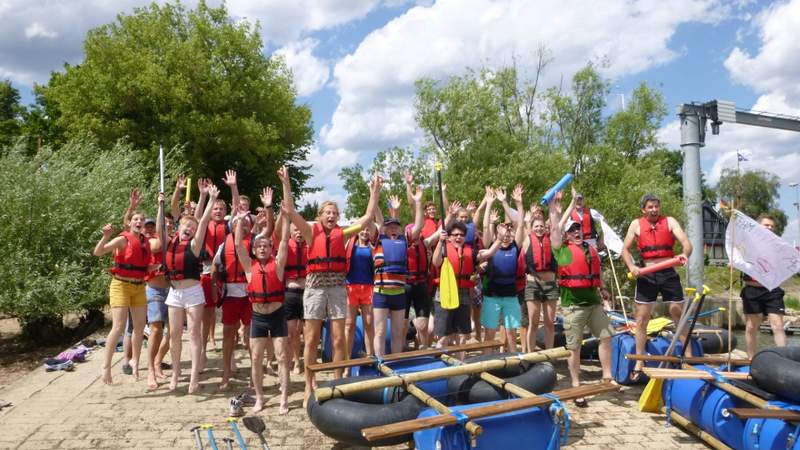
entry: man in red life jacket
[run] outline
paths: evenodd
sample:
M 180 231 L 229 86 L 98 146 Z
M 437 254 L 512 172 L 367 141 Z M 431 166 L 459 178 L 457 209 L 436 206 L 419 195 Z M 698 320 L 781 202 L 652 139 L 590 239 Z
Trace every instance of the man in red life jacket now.
M 584 196 L 580 193 L 574 192 L 573 188 L 574 196 L 574 206 L 570 212 L 570 219 L 581 224 L 581 228 L 584 241 L 592 245 L 596 248 L 603 249 L 604 245 L 601 237 L 597 233 L 594 220 L 591 215 L 591 210 L 587 205 L 586 207 Z
M 580 386 L 580 353 L 584 328 L 588 326 L 593 336 L 600 338 L 599 353 L 603 381 L 611 380 L 611 340 L 614 330 L 602 306 L 602 299 L 610 296 L 602 284 L 600 258 L 595 248 L 584 241 L 580 223 L 569 220 L 566 224 L 566 235 L 564 239 L 559 223 L 561 216 L 560 191 L 549 204 L 551 229 L 550 234 L 551 245 L 558 267 L 561 301 L 564 313 L 564 330 L 566 341 L 566 346 L 570 351 L 568 363 L 572 387 Z M 587 406 L 586 398 L 579 398 L 575 400 L 576 406 L 583 407 Z
M 637 240 L 638 248 L 645 267 L 664 261 L 674 256 L 674 244 L 677 239 L 680 243 L 683 251 L 682 256 L 687 259 L 692 251 L 692 246 L 687 236 L 676 219 L 660 214 L 660 199 L 652 194 L 645 194 L 639 202 L 643 216 L 631 222 L 625 238 L 622 258 L 629 269 L 637 278 L 635 299 L 636 305 L 636 327 L 641 332 L 636 332 L 636 354 L 644 355 L 647 337 L 645 331 L 650 319 L 653 306 L 659 294 L 664 302 L 668 304 L 670 314 L 676 323 L 680 320 L 685 299 L 679 276 L 675 269 L 669 268 L 644 276 L 638 276 L 642 267 L 636 265 L 630 252 L 630 248 L 634 240 Z M 630 380 L 637 381 L 641 375 L 642 361 L 637 361 Z M 686 350 L 686 354 L 691 356 L 691 345 Z
M 780 287 L 770 290 L 763 286 L 755 279 L 746 274 L 742 273 L 744 285 L 740 293 L 743 303 L 743 308 L 746 319 L 746 333 L 745 337 L 747 353 L 750 358 L 754 357 L 758 347 L 758 335 L 763 316 L 767 316 L 773 335 L 775 346 L 782 347 L 787 345 L 783 317 L 785 315 L 784 292 Z M 771 216 L 763 214 L 758 219 L 759 224 L 774 232 L 775 226 L 775 219 Z

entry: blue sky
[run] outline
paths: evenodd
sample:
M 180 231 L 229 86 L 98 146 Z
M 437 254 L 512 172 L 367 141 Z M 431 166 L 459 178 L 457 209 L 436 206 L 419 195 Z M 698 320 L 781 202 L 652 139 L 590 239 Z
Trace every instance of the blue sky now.
M 358 162 L 368 166 L 375 152 L 395 145 L 418 147 L 424 138 L 413 122 L 413 81 L 422 76 L 442 78 L 463 73 L 466 67 L 506 65 L 515 54 L 524 70 L 540 44 L 548 48 L 554 58 L 543 78 L 544 85 L 554 85 L 591 60 L 606 58 L 610 63 L 603 73 L 615 86 L 608 100 L 611 113 L 641 80 L 662 90 L 670 110 L 659 135 L 669 145 L 676 149 L 681 138 L 673 109 L 682 102 L 718 99 L 733 100 L 740 107 L 800 116 L 800 46 L 796 33 L 800 26 L 800 0 L 774 2 L 693 0 L 656 1 L 500 0 L 441 0 L 437 1 L 369 0 L 233 0 L 226 3 L 232 16 L 261 22 L 266 54 L 281 53 L 294 73 L 300 101 L 311 105 L 316 139 L 308 160 L 314 165 L 313 183 L 325 189 L 307 200 L 329 198 L 343 202 L 345 197 L 336 174 L 340 168 Z M 0 78 L 9 78 L 29 102 L 32 83 L 46 81 L 50 70 L 58 70 L 65 61 L 76 63 L 82 59 L 81 42 L 86 31 L 146 2 L 131 0 L 85 0 L 54 3 L 41 0 L 0 0 L 0 29 L 8 31 L 0 45 Z M 735 166 L 735 149 L 749 149 L 755 157 L 742 167 L 772 171 L 782 179 L 781 205 L 791 219 L 785 237 L 796 240 L 798 232 L 795 192 L 787 183 L 800 180 L 800 134 L 724 124 L 720 136 L 708 136 L 707 147 L 702 150 L 702 164 L 708 180 L 715 183 L 722 169 Z

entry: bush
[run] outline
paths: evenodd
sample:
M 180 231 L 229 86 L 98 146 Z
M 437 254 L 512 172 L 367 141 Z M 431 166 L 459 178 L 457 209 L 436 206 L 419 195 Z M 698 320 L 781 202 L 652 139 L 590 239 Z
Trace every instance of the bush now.
M 38 330 L 30 328 L 38 324 L 55 322 L 67 313 L 101 308 L 107 301 L 109 258 L 97 258 L 92 255 L 93 248 L 101 236 L 100 228 L 111 221 L 119 230 L 131 187 L 141 187 L 145 199 L 155 199 L 142 205 L 154 214 L 158 177 L 126 144 L 119 144 L 110 149 L 100 149 L 91 138 L 83 137 L 72 140 L 59 149 L 45 148 L 33 156 L 26 155 L 23 146 L 18 145 L 0 154 L 0 164 L 3 168 L 3 175 L 0 179 L 0 219 L 3 225 L 0 229 L 0 313 L 16 316 L 20 320 L 25 336 L 35 337 Z
M 796 310 L 800 310 L 800 299 L 797 298 L 792 296 L 786 296 L 785 299 L 785 307 L 788 309 Z

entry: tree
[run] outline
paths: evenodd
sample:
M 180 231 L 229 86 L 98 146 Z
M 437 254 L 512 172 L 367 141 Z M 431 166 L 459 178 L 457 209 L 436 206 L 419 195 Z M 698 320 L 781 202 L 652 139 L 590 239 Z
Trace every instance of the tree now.
M 313 221 L 317 219 L 317 215 L 319 208 L 319 203 L 316 201 L 310 202 L 305 204 L 301 209 L 300 207 L 299 213 L 305 220 L 309 221 Z
M 21 114 L 25 110 L 20 104 L 20 95 L 18 90 L 14 88 L 9 80 L 0 81 L 0 149 L 10 145 L 14 139 L 19 135 Z
M 284 164 L 291 167 L 294 188 L 301 192 L 308 176 L 303 165 L 312 136 L 309 107 L 297 104 L 291 74 L 281 58 L 264 56 L 259 27 L 230 18 L 224 5 L 214 9 L 201 0 L 196 9 L 187 11 L 181 3 L 152 4 L 135 10 L 131 15 L 120 14 L 116 21 L 90 30 L 84 43 L 85 60 L 77 65 L 66 64 L 63 72 L 53 73 L 49 83 L 42 91 L 45 102 L 59 111 L 56 123 L 68 138 L 91 132 L 102 148 L 111 148 L 120 138 L 130 142 L 133 148 L 142 151 L 142 158 L 153 162 L 159 143 L 168 148 L 178 145 L 184 146 L 188 165 L 195 176 L 207 176 L 218 181 L 226 168 L 238 170 L 241 191 L 255 197 L 260 186 L 277 185 L 275 169 Z
M 780 179 L 777 175 L 761 170 L 743 172 L 738 174 L 735 169 L 723 169 L 716 191 L 721 199 L 725 199 L 736 208 L 755 219 L 762 214 L 768 214 L 775 218 L 776 224 L 776 234 L 781 235 L 788 222 L 787 214 L 778 207 Z

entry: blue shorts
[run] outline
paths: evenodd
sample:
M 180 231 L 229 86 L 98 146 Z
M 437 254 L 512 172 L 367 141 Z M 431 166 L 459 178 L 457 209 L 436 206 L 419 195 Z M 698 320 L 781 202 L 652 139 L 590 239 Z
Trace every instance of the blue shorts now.
M 520 327 L 521 319 L 521 311 L 519 302 L 517 296 L 498 297 L 484 296 L 481 312 L 481 324 L 488 329 L 498 329 L 501 317 L 506 329 L 515 329 Z
M 406 294 L 388 295 L 375 292 L 374 291 L 372 300 L 373 308 L 382 308 L 392 310 L 390 311 L 402 310 L 406 309 Z
M 168 322 L 168 307 L 165 303 L 165 301 L 169 292 L 169 288 L 155 288 L 148 286 L 146 287 L 147 307 L 147 323 L 164 322 Z

